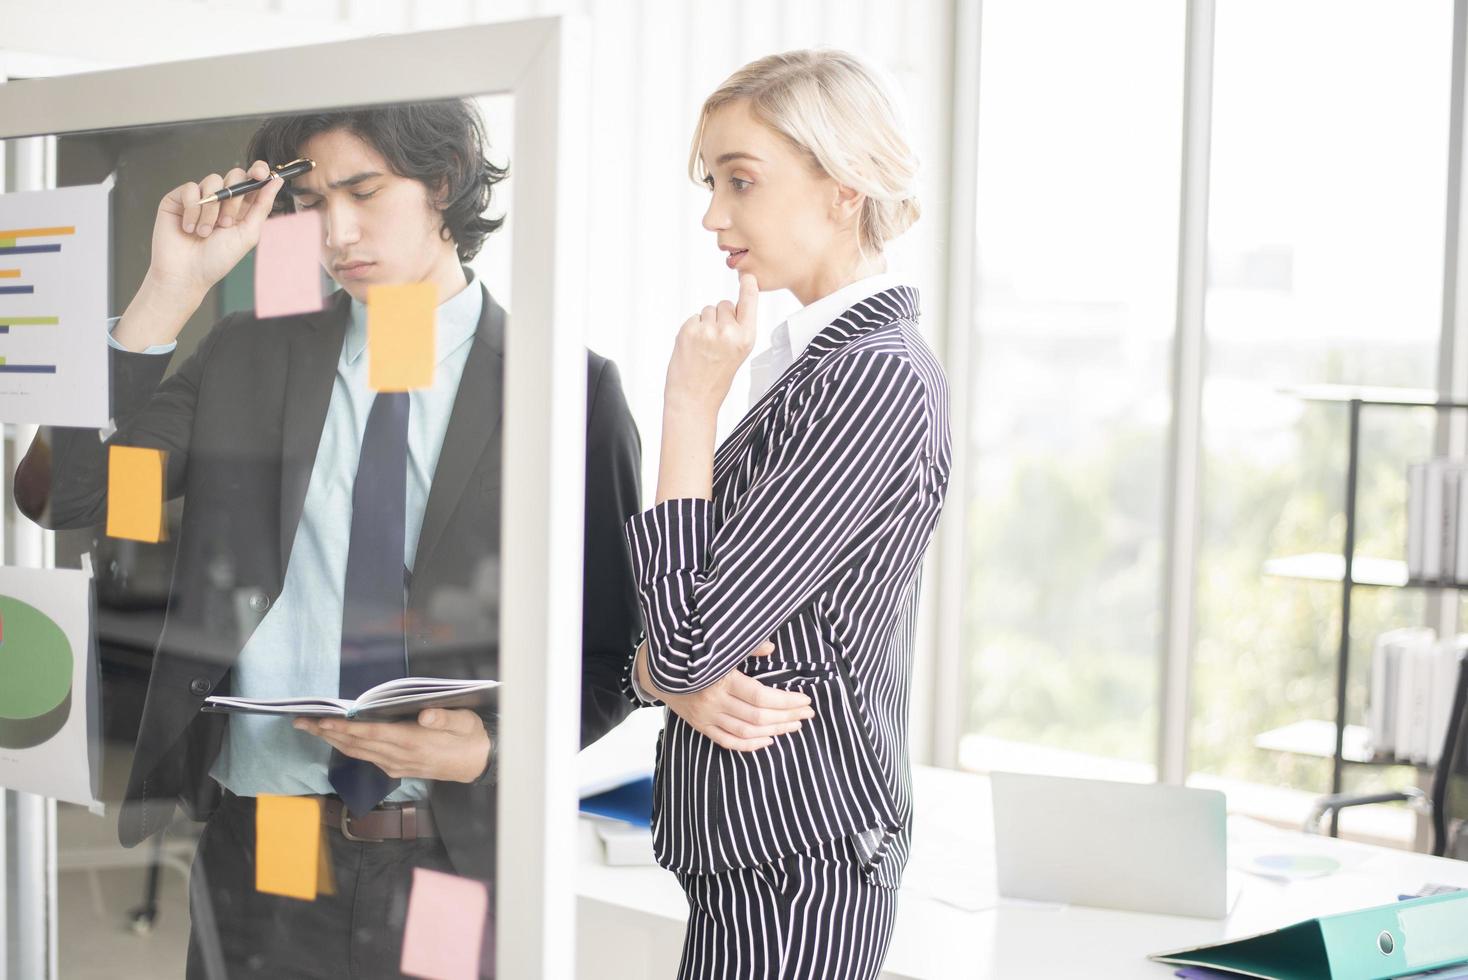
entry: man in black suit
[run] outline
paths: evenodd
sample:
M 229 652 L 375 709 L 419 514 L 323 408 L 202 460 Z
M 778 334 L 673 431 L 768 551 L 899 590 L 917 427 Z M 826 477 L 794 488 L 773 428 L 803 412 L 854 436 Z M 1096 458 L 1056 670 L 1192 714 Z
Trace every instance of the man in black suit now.
M 200 713 L 208 695 L 352 694 L 390 676 L 498 677 L 500 426 L 505 314 L 464 266 L 501 221 L 483 217 L 501 170 L 485 159 L 482 127 L 471 105 L 456 101 L 281 118 L 265 123 L 251 144 L 252 167 L 178 186 L 159 203 L 146 280 L 110 333 L 114 432 L 104 443 L 93 430 L 51 430 L 51 479 L 37 477 L 46 455 L 32 447 L 16 485 L 50 485 L 49 512 L 18 500 L 54 529 L 96 526 L 107 518 L 109 446 L 153 447 L 167 451 L 166 494 L 185 498 L 175 573 L 120 819 L 120 839 L 129 847 L 166 827 L 180 802 L 190 817 L 205 821 L 191 889 L 189 975 L 396 976 L 411 869 L 421 866 L 489 880 L 495 871 L 495 710 L 431 710 L 399 723 L 318 722 Z M 619 691 L 620 673 L 641 632 L 622 523 L 639 509 L 640 443 L 612 362 L 588 354 L 582 745 L 614 728 L 628 710 Z M 175 339 L 206 293 L 254 247 L 272 210 L 319 210 L 323 220 L 322 264 L 342 288 L 319 313 L 264 319 L 241 313 L 221 320 L 173 375 L 163 378 Z M 336 880 L 336 893 L 307 903 L 255 891 L 254 800 L 264 794 L 321 797 Z M 432 283 L 438 295 L 434 384 L 410 394 L 375 393 L 367 386 L 364 301 L 371 284 Z M 248 196 L 201 206 L 201 199 L 295 157 L 310 157 L 317 167 L 284 187 L 278 178 Z

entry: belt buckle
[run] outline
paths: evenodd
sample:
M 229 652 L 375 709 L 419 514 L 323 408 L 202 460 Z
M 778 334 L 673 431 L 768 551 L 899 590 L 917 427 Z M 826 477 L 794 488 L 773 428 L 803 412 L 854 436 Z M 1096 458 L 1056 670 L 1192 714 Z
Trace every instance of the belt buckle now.
M 386 838 L 374 837 L 364 837 L 353 834 L 349 828 L 351 818 L 347 805 L 343 801 L 338 822 L 338 827 L 344 838 L 354 842 L 377 843 L 385 842 Z

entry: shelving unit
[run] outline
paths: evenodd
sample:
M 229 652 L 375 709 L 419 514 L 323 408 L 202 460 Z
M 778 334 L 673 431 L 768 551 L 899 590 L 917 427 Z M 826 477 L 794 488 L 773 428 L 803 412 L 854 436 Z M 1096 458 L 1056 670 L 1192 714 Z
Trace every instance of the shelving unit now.
M 1341 591 L 1341 622 L 1336 671 L 1335 720 L 1305 720 L 1256 736 L 1255 745 L 1260 748 L 1332 759 L 1331 794 L 1342 793 L 1344 765 L 1414 765 L 1405 761 L 1369 753 L 1366 728 L 1347 724 L 1346 712 L 1349 669 L 1351 604 L 1353 589 L 1360 587 L 1412 588 L 1468 590 L 1468 583 L 1411 580 L 1404 561 L 1355 555 L 1361 417 L 1364 409 L 1424 408 L 1436 411 L 1468 410 L 1468 402 L 1442 401 L 1435 391 L 1416 389 L 1368 388 L 1322 385 L 1287 390 L 1306 401 L 1346 404 L 1348 411 L 1348 455 L 1345 508 L 1346 526 L 1341 554 L 1310 554 L 1273 559 L 1265 563 L 1264 574 L 1292 579 L 1339 583 Z M 1337 820 L 1333 817 L 1330 830 L 1332 837 L 1338 833 Z

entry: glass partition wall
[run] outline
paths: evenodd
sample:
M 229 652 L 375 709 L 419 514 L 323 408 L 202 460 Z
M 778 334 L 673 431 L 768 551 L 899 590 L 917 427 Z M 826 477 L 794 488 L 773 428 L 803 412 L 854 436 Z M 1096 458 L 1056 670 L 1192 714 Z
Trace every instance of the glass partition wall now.
M 587 366 L 577 282 L 585 257 L 566 232 L 580 211 L 562 171 L 583 154 L 582 93 L 562 80 L 583 44 L 577 24 L 546 19 L 0 86 L 6 172 L 0 224 L 0 404 L 6 424 L 6 535 L 0 617 L 12 659 L 50 643 L 26 617 L 39 606 L 75 671 L 53 732 L 18 734 L 17 707 L 0 697 L 0 766 L 6 774 L 4 939 L 10 976 L 149 976 L 215 973 L 223 963 L 328 968 L 332 957 L 397 957 L 408 918 L 433 917 L 433 887 L 472 886 L 461 934 L 473 923 L 473 884 L 486 902 L 477 954 L 502 975 L 569 975 L 575 952 L 559 924 L 571 918 L 577 697 L 582 684 L 583 456 Z M 258 247 L 204 249 L 169 198 L 179 185 L 250 166 L 252 151 L 314 157 L 318 167 L 285 183 Z M 329 731 L 270 715 L 202 712 L 208 697 L 343 696 L 401 676 L 501 682 L 436 709 Z M 80 767 L 76 792 L 50 792 L 39 752 L 79 727 L 57 766 Z M 587 624 L 607 641 L 586 654 L 611 675 L 631 648 L 625 622 Z M 354 67 L 424 61 L 439 70 L 405 83 Z M 343 922 L 340 895 L 372 886 L 374 912 Z M 216 242 L 247 231 L 253 194 L 215 227 Z M 407 462 L 403 494 L 375 491 L 396 460 Z M 297 882 L 272 879 L 312 854 L 320 866 Z M 376 560 L 401 548 L 401 585 Z M 141 946 L 115 930 L 125 917 L 151 940 Z M 384 798 L 395 819 L 353 817 Z M 393 288 L 425 280 L 438 288 L 412 295 Z M 423 761 L 430 721 L 445 728 Z M 336 791 L 361 805 L 331 812 Z M 56 195 L 91 186 L 82 204 Z

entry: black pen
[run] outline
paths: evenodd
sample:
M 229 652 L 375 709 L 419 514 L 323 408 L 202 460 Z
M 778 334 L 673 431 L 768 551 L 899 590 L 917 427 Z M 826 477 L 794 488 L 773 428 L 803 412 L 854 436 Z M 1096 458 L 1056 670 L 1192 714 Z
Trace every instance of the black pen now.
M 262 179 L 252 180 L 224 188 L 202 199 L 197 203 L 201 205 L 224 200 L 250 192 L 266 185 L 271 177 Z M 272 169 L 271 175 L 280 177 L 284 181 L 307 172 L 314 168 L 314 161 L 302 157 Z

